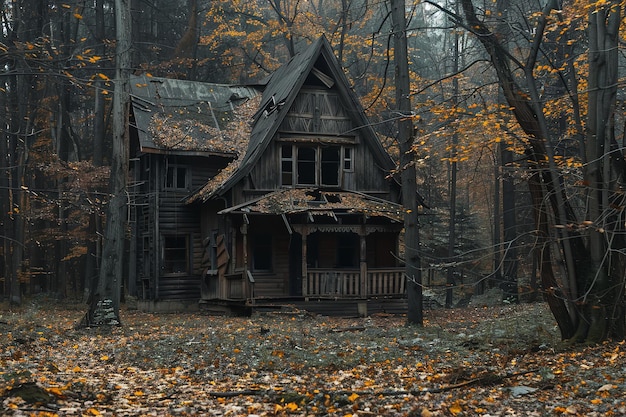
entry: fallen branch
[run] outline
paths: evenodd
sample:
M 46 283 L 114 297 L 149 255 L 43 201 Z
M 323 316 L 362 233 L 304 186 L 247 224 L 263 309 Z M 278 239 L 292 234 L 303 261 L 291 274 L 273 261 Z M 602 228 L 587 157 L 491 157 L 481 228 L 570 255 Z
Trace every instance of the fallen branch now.
M 529 370 L 501 375 L 489 374 L 455 384 L 435 388 L 416 390 L 399 390 L 377 391 L 354 391 L 344 390 L 328 392 L 326 394 L 337 396 L 356 394 L 360 396 L 400 396 L 411 395 L 416 396 L 427 393 L 441 393 L 473 385 L 486 384 L 492 385 L 500 383 L 506 379 L 537 372 L 537 369 Z M 219 397 L 228 398 L 247 395 L 252 396 L 263 395 L 280 397 L 288 394 L 267 389 L 261 390 L 249 390 L 216 392 L 208 392 L 207 395 L 214 397 Z
M 365 330 L 365 327 L 363 326 L 351 326 L 349 327 L 344 327 L 331 329 L 330 332 L 335 333 L 344 332 L 357 331 L 361 331 Z
M 475 378 L 455 384 L 445 386 L 438 388 L 429 389 L 421 392 L 436 393 L 444 392 L 468 386 L 473 385 L 486 384 L 493 385 L 501 383 L 505 379 L 537 372 L 537 368 L 532 370 L 522 371 L 521 372 L 509 373 L 502 375 L 489 374 L 479 377 Z

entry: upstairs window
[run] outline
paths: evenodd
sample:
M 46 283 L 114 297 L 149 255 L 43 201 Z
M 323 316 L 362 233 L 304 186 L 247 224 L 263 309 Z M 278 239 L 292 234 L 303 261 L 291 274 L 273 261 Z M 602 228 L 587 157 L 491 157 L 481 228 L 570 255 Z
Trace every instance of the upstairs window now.
M 189 188 L 188 184 L 189 178 L 189 170 L 187 167 L 174 165 L 168 165 L 166 168 L 165 182 L 164 187 L 166 189 L 178 189 L 185 190 Z
M 339 178 L 340 156 L 341 147 L 337 146 L 322 147 L 320 151 L 321 155 L 321 185 L 339 186 Z
M 281 175 L 282 185 L 293 185 L 293 149 L 292 145 L 282 145 L 281 150 Z
M 284 186 L 292 186 L 294 185 L 305 186 L 315 185 L 336 187 L 341 185 L 342 171 L 353 171 L 352 148 L 337 145 L 323 146 L 302 146 L 290 144 L 285 144 L 281 146 L 281 184 Z
M 300 147 L 296 150 L 298 151 L 297 164 L 297 185 L 315 185 L 317 182 L 316 168 L 317 164 L 317 149 L 314 147 Z
M 353 153 L 352 148 L 348 147 L 344 147 L 343 150 L 343 170 L 347 172 L 352 172 L 353 170 Z

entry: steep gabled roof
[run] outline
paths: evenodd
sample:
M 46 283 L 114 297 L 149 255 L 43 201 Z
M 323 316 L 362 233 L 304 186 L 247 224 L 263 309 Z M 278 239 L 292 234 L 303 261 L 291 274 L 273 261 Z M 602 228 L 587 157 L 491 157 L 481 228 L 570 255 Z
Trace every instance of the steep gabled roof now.
M 241 180 L 250 172 L 272 140 L 309 75 L 313 72 L 315 76 L 328 82 L 333 82 L 347 105 L 347 109 L 363 139 L 364 144 L 369 147 L 377 159 L 378 164 L 385 169 L 392 170 L 395 166 L 389 154 L 385 151 L 368 121 L 360 102 L 351 88 L 347 79 L 326 38 L 322 36 L 317 40 L 272 74 L 263 93 L 262 102 L 255 118 L 247 151 L 230 177 L 217 185 L 211 182 L 188 200 L 190 201 L 199 200 L 205 201 L 214 196 L 221 196 Z
M 242 150 L 236 148 L 240 145 L 235 139 L 222 134 L 222 130 L 232 120 L 236 107 L 261 94 L 257 89 L 247 87 L 143 76 L 131 77 L 131 98 L 133 114 L 141 152 L 153 153 L 204 154 L 229 154 L 233 157 Z

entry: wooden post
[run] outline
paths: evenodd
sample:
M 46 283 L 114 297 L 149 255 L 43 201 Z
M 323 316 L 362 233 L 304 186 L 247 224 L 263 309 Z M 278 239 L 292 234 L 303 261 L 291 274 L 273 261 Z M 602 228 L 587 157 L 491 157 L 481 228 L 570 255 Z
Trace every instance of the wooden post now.
M 368 298 L 367 283 L 368 278 L 367 276 L 368 272 L 367 267 L 367 255 L 366 238 L 367 234 L 364 225 L 363 225 L 359 234 L 360 242 L 360 288 L 359 292 L 362 298 Z
M 308 229 L 306 226 L 302 228 L 301 242 L 302 250 L 301 262 L 302 262 L 302 295 L 305 296 L 305 300 L 308 301 L 308 282 L 307 259 L 307 243 Z
M 248 295 L 248 283 L 247 279 L 248 263 L 248 225 L 245 221 L 241 226 L 240 230 L 242 234 L 242 241 L 243 249 L 242 247 L 243 266 L 242 281 L 243 289 L 243 293 L 244 297 Z

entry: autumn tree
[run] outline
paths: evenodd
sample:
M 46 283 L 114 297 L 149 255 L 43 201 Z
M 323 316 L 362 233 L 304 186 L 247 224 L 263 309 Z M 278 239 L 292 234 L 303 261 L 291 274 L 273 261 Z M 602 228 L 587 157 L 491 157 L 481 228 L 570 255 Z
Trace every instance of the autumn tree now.
M 516 48 L 509 50 L 493 19 L 492 10 L 478 10 L 471 0 L 459 0 L 464 14 L 460 15 L 446 9 L 448 15 L 476 37 L 487 53 L 507 104 L 522 131 L 528 183 L 534 204 L 536 238 L 541 257 L 540 273 L 544 294 L 557 321 L 563 338 L 575 341 L 597 342 L 609 337 L 624 338 L 624 321 L 623 298 L 625 265 L 622 253 L 624 248 L 623 177 L 625 173 L 623 155 L 616 141 L 615 111 L 617 98 L 619 29 L 624 6 L 620 1 L 574 2 L 563 9 L 558 1 L 548 1 L 542 9 L 520 17 L 526 29 L 516 31 Z M 577 155 L 568 154 L 561 144 L 570 140 L 580 148 Z M 588 47 L 586 66 L 576 59 L 584 46 Z M 543 89 L 555 85 L 564 86 L 546 94 Z M 582 39 L 579 29 L 586 28 L 590 36 Z M 533 11 L 528 4 L 516 10 Z M 579 210 L 576 204 L 585 201 L 584 210 Z M 562 268 L 558 268 L 557 258 L 563 260 Z M 581 180 L 571 179 L 580 174 Z

